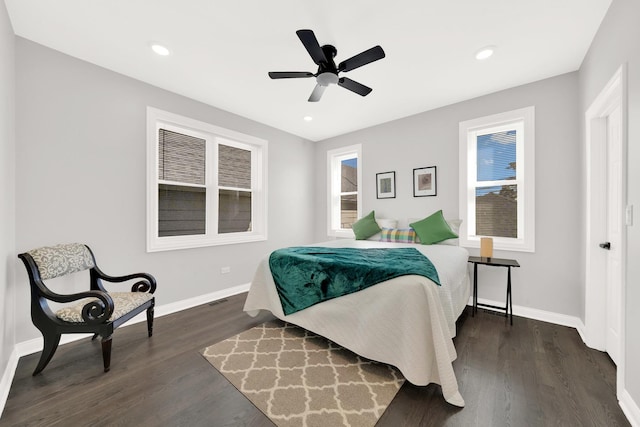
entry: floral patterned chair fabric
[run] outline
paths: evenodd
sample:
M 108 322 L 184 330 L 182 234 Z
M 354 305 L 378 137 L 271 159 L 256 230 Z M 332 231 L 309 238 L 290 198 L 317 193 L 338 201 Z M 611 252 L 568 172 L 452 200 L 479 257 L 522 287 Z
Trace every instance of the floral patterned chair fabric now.
M 102 272 L 96 264 L 95 258 L 89 246 L 78 243 L 72 243 L 39 248 L 18 255 L 26 267 L 31 287 L 31 313 L 33 323 L 42 333 L 44 340 L 43 352 L 33 375 L 40 373 L 47 365 L 53 356 L 63 333 L 93 333 L 93 338 L 101 337 L 104 371 L 108 372 L 110 368 L 111 345 L 113 332 L 119 326 L 145 310 L 147 317 L 148 336 L 152 337 L 156 282 L 152 274 L 138 273 L 122 276 L 110 276 Z M 44 284 L 45 280 L 89 270 L 89 291 L 65 295 L 54 293 Z M 131 292 L 108 292 L 103 285 L 102 281 L 118 283 L 137 280 L 131 287 Z M 50 301 L 68 304 L 54 313 L 49 306 Z
M 85 245 L 76 243 L 70 244 L 62 244 L 50 247 L 43 247 L 27 252 L 31 256 L 38 267 L 41 279 L 46 280 L 85 270 L 94 267 L 95 263 L 89 250 Z

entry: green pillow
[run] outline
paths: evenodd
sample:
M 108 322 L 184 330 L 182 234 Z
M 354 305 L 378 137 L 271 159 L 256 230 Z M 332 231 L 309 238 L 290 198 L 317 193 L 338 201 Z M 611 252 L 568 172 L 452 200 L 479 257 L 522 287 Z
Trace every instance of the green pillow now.
M 356 240 L 365 240 L 370 237 L 381 231 L 381 229 L 376 222 L 375 217 L 374 211 L 371 211 L 369 214 L 352 224 L 352 229 L 355 235 Z
M 449 239 L 459 237 L 450 227 L 443 217 L 442 210 L 439 210 L 425 219 L 409 224 L 414 229 L 422 244 L 434 244 Z

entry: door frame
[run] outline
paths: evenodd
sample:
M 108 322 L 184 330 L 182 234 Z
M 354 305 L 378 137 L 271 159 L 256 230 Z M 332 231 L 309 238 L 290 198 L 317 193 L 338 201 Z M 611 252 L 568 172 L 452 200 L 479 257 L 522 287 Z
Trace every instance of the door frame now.
M 607 209 L 606 205 L 607 177 L 607 117 L 616 107 L 620 107 L 622 148 L 621 171 L 622 178 L 621 187 L 622 201 L 621 212 L 625 212 L 627 201 L 627 94 L 627 67 L 624 63 L 614 74 L 585 113 L 586 134 L 586 164 L 585 275 L 585 320 L 584 339 L 587 346 L 604 352 L 606 345 L 606 304 L 606 288 L 601 285 L 606 282 L 607 253 L 598 247 L 599 243 L 607 241 Z M 624 390 L 625 352 L 626 347 L 625 316 L 627 245 L 626 227 L 621 234 L 621 284 L 619 305 L 621 318 L 620 330 L 619 357 L 617 369 L 617 396 Z

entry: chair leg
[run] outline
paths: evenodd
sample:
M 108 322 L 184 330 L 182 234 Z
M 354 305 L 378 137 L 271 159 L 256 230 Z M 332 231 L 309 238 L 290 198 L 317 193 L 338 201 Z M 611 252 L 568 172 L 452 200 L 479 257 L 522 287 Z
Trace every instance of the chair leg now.
M 91 339 L 92 341 L 96 339 L 97 338 L 99 334 L 97 333 L 93 334 L 93 335 Z
M 152 306 L 148 308 L 146 313 L 147 315 L 148 337 L 152 337 L 153 333 L 154 311 L 154 306 Z
M 103 358 L 104 368 L 104 372 L 108 372 L 110 369 L 111 352 L 112 342 L 112 336 L 107 337 L 103 337 L 101 341 Z
M 50 361 L 54 354 L 60 341 L 61 335 L 56 333 L 49 335 L 43 333 L 44 345 L 42 353 L 38 364 L 32 375 L 34 376 L 41 372 L 47 365 Z

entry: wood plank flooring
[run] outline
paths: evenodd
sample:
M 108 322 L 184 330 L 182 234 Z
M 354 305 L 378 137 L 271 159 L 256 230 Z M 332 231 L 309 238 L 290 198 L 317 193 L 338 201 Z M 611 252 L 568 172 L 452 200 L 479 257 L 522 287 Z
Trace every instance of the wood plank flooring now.
M 31 376 L 40 353 L 20 358 L 8 400 L 0 421 L 0 426 L 271 426 L 274 425 L 199 354 L 203 348 L 273 318 L 268 313 L 252 318 L 241 311 L 246 294 L 241 294 L 211 305 L 204 305 L 156 319 L 153 338 L 146 338 L 146 325 L 141 323 L 118 329 L 114 335 L 111 372 L 103 374 L 99 340 L 92 342 L 88 339 L 61 346 L 44 372 L 36 377 Z M 443 400 L 439 386 L 416 387 L 406 383 L 378 422 L 381 426 L 629 426 L 615 398 L 615 367 L 606 354 L 586 348 L 574 329 L 523 318 L 515 317 L 512 327 L 502 317 L 482 311 L 475 318 L 464 312 L 458 323 L 458 335 L 454 341 L 459 355 L 453 366 L 467 407 L 461 409 L 449 405 Z

